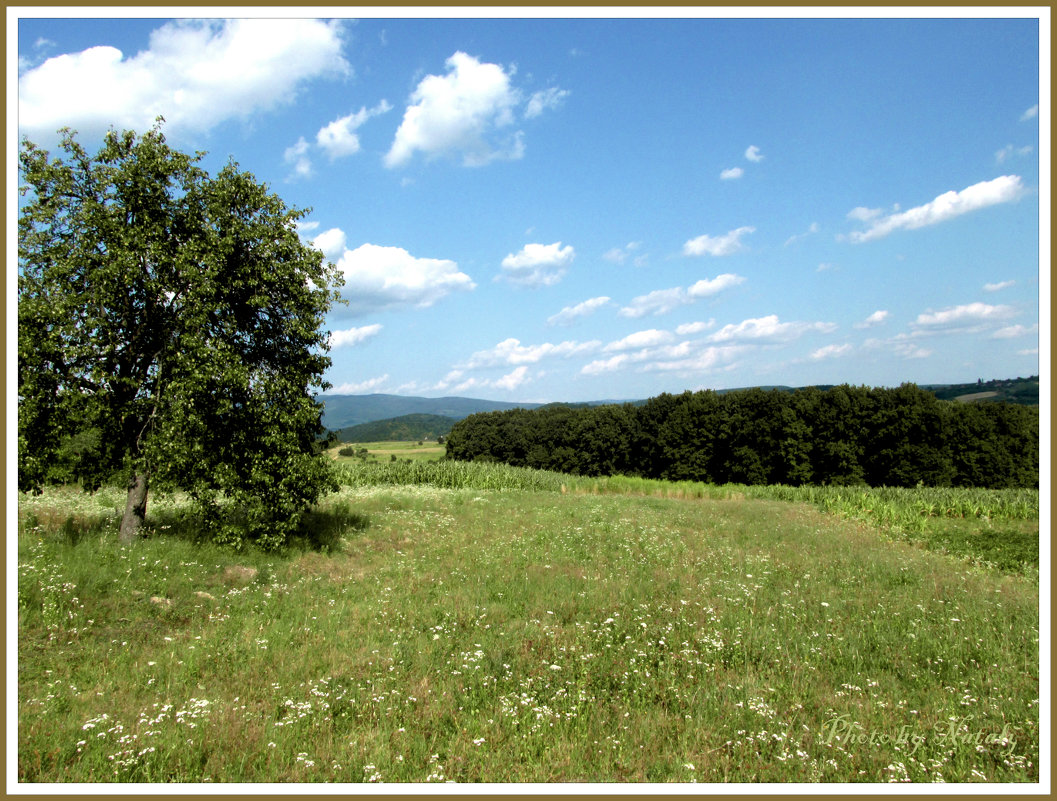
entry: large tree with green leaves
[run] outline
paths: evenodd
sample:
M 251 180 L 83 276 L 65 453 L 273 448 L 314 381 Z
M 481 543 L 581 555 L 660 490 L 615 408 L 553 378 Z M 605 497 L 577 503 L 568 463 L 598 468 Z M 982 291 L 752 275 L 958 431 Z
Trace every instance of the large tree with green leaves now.
M 135 537 L 144 521 L 148 488 L 186 490 L 218 540 L 275 547 L 284 543 L 302 513 L 334 484 L 318 446 L 322 408 L 314 392 L 327 388 L 322 375 L 331 362 L 323 317 L 336 297 L 341 278 L 320 252 L 300 241 L 295 223 L 308 212 L 293 209 L 232 161 L 212 178 L 200 165 L 205 154 L 186 155 L 167 145 L 159 122 L 145 134 L 109 132 L 97 154 L 92 156 L 64 129 L 58 157 L 23 139 L 19 160 L 22 201 L 19 215 L 18 322 L 19 487 L 38 491 L 56 463 L 90 490 L 116 478 L 125 482 L 129 493 L 120 531 L 125 542 Z

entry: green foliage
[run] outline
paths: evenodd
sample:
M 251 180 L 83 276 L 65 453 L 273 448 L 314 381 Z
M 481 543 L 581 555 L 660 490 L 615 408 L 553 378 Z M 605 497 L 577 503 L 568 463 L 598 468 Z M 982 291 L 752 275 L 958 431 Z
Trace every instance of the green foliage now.
M 185 155 L 167 146 L 159 125 L 144 134 L 109 132 L 99 153 L 90 157 L 67 129 L 62 138 L 65 160 L 24 141 L 20 153 L 21 192 L 26 199 L 19 216 L 19 488 L 38 489 L 50 478 L 76 479 L 91 489 L 113 480 L 189 492 L 219 541 L 238 544 L 247 539 L 275 548 L 296 528 L 299 516 L 334 484 L 319 449 L 321 406 L 313 397 L 330 362 L 322 321 L 341 279 L 319 252 L 301 243 L 294 223 L 303 216 L 232 162 L 212 178 L 197 165 L 203 154 Z M 131 532 L 142 520 L 142 508 L 125 520 Z
M 577 408 L 562 406 L 480 413 L 455 424 L 447 441 L 447 457 L 458 460 L 488 460 L 591 476 L 625 474 L 664 479 L 724 483 L 807 485 L 1038 487 L 1039 463 L 1039 409 L 1011 404 L 972 405 L 943 401 L 912 384 L 892 389 L 839 386 L 823 391 L 812 388 L 795 391 L 753 389 L 723 393 L 709 391 L 658 396 L 640 405 L 625 404 Z
M 437 415 L 416 413 L 362 424 L 341 429 L 336 433 L 340 442 L 359 443 L 386 441 L 407 441 L 430 440 L 437 441 L 448 434 L 455 422 L 454 418 Z

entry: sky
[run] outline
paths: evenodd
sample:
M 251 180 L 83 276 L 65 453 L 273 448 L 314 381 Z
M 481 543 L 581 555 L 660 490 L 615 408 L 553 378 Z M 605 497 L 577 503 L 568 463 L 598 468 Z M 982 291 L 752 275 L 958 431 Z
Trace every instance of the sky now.
M 1049 235 L 1038 222 L 1049 217 L 1049 8 L 1037 18 L 862 18 L 856 9 L 823 9 L 836 18 L 752 19 L 753 9 L 676 9 L 679 18 L 655 18 L 660 10 L 618 8 L 577 11 L 606 18 L 538 18 L 539 10 L 467 9 L 468 18 L 398 18 L 399 8 L 356 19 L 304 18 L 305 9 L 239 9 L 244 18 L 165 18 L 166 9 L 148 9 L 133 19 L 9 18 L 9 124 L 37 144 L 54 148 L 59 128 L 70 125 L 93 151 L 108 128 L 144 131 L 162 114 L 168 143 L 184 151 L 208 151 L 203 164 L 212 174 L 233 158 L 292 206 L 311 209 L 300 234 L 343 272 L 345 302 L 329 314 L 332 393 L 471 397 L 523 402 L 643 399 L 667 392 L 767 385 L 957 383 L 1037 374 L 1049 348 Z

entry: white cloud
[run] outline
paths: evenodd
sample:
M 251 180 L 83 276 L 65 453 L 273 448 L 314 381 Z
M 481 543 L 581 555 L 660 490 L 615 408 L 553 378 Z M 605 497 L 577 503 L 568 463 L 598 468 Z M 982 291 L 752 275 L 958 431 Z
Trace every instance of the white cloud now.
M 862 329 L 871 327 L 882 324 L 889 316 L 889 312 L 886 310 L 877 310 L 871 314 L 863 321 L 855 324 L 854 328 Z
M 302 136 L 295 144 L 285 149 L 284 154 L 284 162 L 294 167 L 294 175 L 299 178 L 308 178 L 312 173 L 312 166 L 311 161 L 308 155 L 309 145 Z
M 671 342 L 673 335 L 669 332 L 656 329 L 649 329 L 633 333 L 619 340 L 610 343 L 603 348 L 603 352 L 612 352 L 653 347 Z
M 853 348 L 850 344 L 845 344 L 841 345 L 828 345 L 815 350 L 810 354 L 810 358 L 817 361 L 832 358 L 838 358 L 847 355 L 852 352 Z
M 571 92 L 552 87 L 545 90 L 539 91 L 534 93 L 529 100 L 524 113 L 525 118 L 533 118 L 539 116 L 546 110 L 558 108 Z
M 508 374 L 497 379 L 487 379 L 476 377 L 469 378 L 451 388 L 452 392 L 462 393 L 472 389 L 498 389 L 506 391 L 511 391 L 526 383 L 529 379 L 527 366 L 520 366 Z M 447 389 L 447 385 L 438 385 L 438 389 Z
M 916 344 L 908 342 L 895 344 L 893 349 L 896 355 L 906 359 L 921 359 L 926 358 L 932 355 L 933 351 Z
M 565 307 L 559 312 L 547 319 L 548 325 L 566 325 L 571 324 L 574 320 L 592 314 L 598 309 L 610 303 L 612 299 L 604 295 L 599 297 L 592 298 L 575 305 Z
M 689 354 L 652 362 L 643 368 L 648 371 L 674 372 L 688 375 L 697 373 L 729 369 L 736 365 L 736 359 L 751 349 L 740 344 L 732 346 L 710 346 Z
M 111 126 L 142 131 L 151 126 L 157 116 L 164 115 L 168 130 L 206 131 L 223 121 L 274 108 L 292 100 L 303 83 L 320 76 L 347 73 L 349 68 L 341 53 L 342 22 L 305 19 L 265 19 L 244 18 L 229 20 L 184 20 L 169 22 L 151 32 L 148 49 L 128 57 L 115 47 L 99 46 L 50 58 L 18 79 L 19 130 L 31 136 L 52 136 L 60 126 L 69 125 L 84 134 L 102 133 Z
M 871 226 L 865 231 L 850 233 L 847 238 L 852 242 L 859 243 L 884 237 L 896 230 L 903 229 L 911 230 L 940 223 L 979 209 L 1016 200 L 1022 195 L 1024 190 L 1019 176 L 1005 175 L 991 180 L 978 183 L 957 192 L 946 192 L 927 204 L 882 217 L 856 217 L 864 221 L 871 220 Z
M 389 381 L 389 374 L 359 382 L 346 382 L 330 389 L 324 394 L 360 394 L 373 392 L 384 386 Z
M 510 83 L 511 76 L 498 64 L 484 63 L 460 50 L 446 60 L 447 75 L 426 75 L 413 92 L 385 161 L 387 167 L 397 167 L 408 163 L 417 151 L 431 157 L 461 154 L 464 166 L 480 166 L 497 159 L 518 159 L 524 154 L 520 131 L 497 142 L 496 132 L 513 124 L 515 108 L 520 100 L 520 94 Z
M 914 326 L 930 329 L 957 328 L 1006 319 L 1016 314 L 1015 308 L 1005 305 L 991 305 L 977 302 L 935 311 L 930 310 L 917 316 Z
M 762 161 L 765 157 L 760 153 L 760 149 L 754 145 L 750 145 L 745 151 L 744 155 L 747 160 L 757 163 Z
M 694 334 L 709 330 L 715 326 L 715 320 L 713 319 L 706 322 L 695 322 L 679 325 L 676 329 L 676 334 L 681 336 Z
M 720 177 L 721 180 L 735 180 L 741 178 L 745 172 L 740 166 L 721 170 Z
M 1021 116 L 1020 121 L 1026 121 L 1038 117 L 1039 111 L 1039 106 L 1040 105 L 1036 104 L 1025 111 Z
M 598 375 L 603 373 L 615 371 L 629 362 L 630 358 L 627 354 L 619 354 L 610 358 L 590 362 L 581 369 L 581 374 L 586 375 Z
M 510 391 L 522 385 L 526 381 L 528 368 L 523 365 L 505 376 L 502 377 L 494 382 L 494 386 L 499 389 Z
M 1015 156 L 1026 156 L 1033 152 L 1033 147 L 1029 145 L 1016 148 L 1010 143 L 995 153 L 996 162 L 1000 164 L 1005 162 L 1006 160 Z
M 566 270 L 567 265 L 573 260 L 575 253 L 573 246 L 564 246 L 560 241 L 549 245 L 535 243 L 527 244 L 516 254 L 508 254 L 501 263 L 505 278 L 515 285 L 532 288 L 552 285 L 560 281 Z
M 456 263 L 450 260 L 415 257 L 402 248 L 364 244 L 353 250 L 346 250 L 336 264 L 343 274 L 346 282 L 341 294 L 349 300 L 351 313 L 360 313 L 395 306 L 429 307 L 453 291 L 473 290 L 476 285 L 467 275 L 459 271 Z
M 817 322 L 813 323 L 801 322 L 781 323 L 776 314 L 759 318 L 747 319 L 737 324 L 728 324 L 707 338 L 709 342 L 753 342 L 782 343 L 791 341 L 809 332 L 828 333 L 836 329 L 836 325 L 832 323 Z
M 733 274 L 721 274 L 712 279 L 703 279 L 698 281 L 687 289 L 687 294 L 692 298 L 697 298 L 710 296 L 718 293 L 726 289 L 742 283 L 747 279 L 739 275 Z
M 619 264 L 623 264 L 631 256 L 633 252 L 641 248 L 642 242 L 630 242 L 623 247 L 614 247 L 604 253 L 602 257 L 607 260 Z M 646 263 L 647 255 L 641 255 L 635 258 L 633 262 L 635 266 L 641 266 Z
M 332 261 L 336 261 L 344 252 L 346 247 L 346 235 L 340 228 L 332 228 L 315 236 L 312 240 L 313 246 L 324 253 L 327 258 Z
M 845 216 L 849 219 L 865 222 L 875 219 L 882 214 L 882 209 L 872 209 L 864 207 L 855 207 Z
M 809 236 L 818 232 L 820 228 L 817 222 L 813 222 L 805 232 L 791 236 L 785 241 L 784 246 L 787 246 L 808 237 Z
M 667 313 L 680 306 L 693 302 L 685 290 L 679 286 L 672 289 L 656 290 L 644 295 L 636 297 L 626 306 L 621 308 L 618 313 L 622 316 L 632 318 L 637 318 L 649 315 L 659 315 Z
M 382 325 L 377 324 L 330 332 L 330 347 L 335 348 L 347 345 L 356 345 L 365 340 L 378 334 L 382 329 Z
M 620 309 L 618 313 L 623 317 L 637 318 L 649 315 L 659 315 L 667 313 L 681 306 L 691 304 L 700 298 L 710 296 L 743 282 L 745 277 L 734 274 L 722 274 L 713 279 L 702 279 L 688 288 L 676 287 L 670 289 L 656 290 L 644 295 L 636 297 L 626 306 Z
M 756 228 L 749 226 L 743 226 L 731 231 L 726 234 L 714 237 L 707 235 L 703 235 L 686 242 L 683 247 L 683 255 L 694 256 L 700 255 L 725 256 L 740 250 L 744 247 L 740 240 L 742 236 L 754 232 Z
M 1014 338 L 1031 334 L 1037 334 L 1039 329 L 1038 324 L 1028 327 L 1019 324 L 1001 328 L 992 335 L 992 338 L 1001 339 Z
M 508 338 L 492 348 L 474 353 L 462 367 L 469 369 L 483 368 L 506 365 L 520 365 L 537 363 L 545 358 L 556 357 L 566 358 L 589 353 L 598 349 L 602 343 L 596 340 L 582 343 L 574 341 L 567 341 L 556 344 L 544 343 L 537 345 L 522 345 L 517 338 Z
M 988 292 L 995 292 L 1014 286 L 1016 282 L 1012 280 L 1007 280 L 1007 281 L 992 283 L 988 283 L 983 286 L 983 289 Z
M 384 98 L 376 107 L 369 109 L 362 107 L 359 111 L 337 119 L 322 128 L 317 132 L 316 141 L 317 145 L 324 150 L 328 157 L 332 161 L 338 158 L 354 154 L 360 150 L 360 143 L 356 130 L 372 117 L 388 112 L 392 107 Z

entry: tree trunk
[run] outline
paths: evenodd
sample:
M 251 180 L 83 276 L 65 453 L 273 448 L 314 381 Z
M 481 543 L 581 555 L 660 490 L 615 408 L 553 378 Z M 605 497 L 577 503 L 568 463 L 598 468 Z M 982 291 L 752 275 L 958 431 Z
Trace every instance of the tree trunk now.
M 144 522 L 146 509 L 148 489 L 147 475 L 137 473 L 129 482 L 126 505 L 120 528 L 119 541 L 123 544 L 130 544 L 138 534 Z

